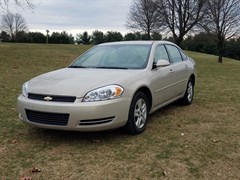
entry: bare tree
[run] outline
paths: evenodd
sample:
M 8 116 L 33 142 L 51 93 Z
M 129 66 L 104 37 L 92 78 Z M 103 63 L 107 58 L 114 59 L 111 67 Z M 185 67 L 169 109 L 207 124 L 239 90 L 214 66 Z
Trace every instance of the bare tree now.
M 176 44 L 180 45 L 183 40 L 185 35 L 196 26 L 198 22 L 200 22 L 203 18 L 205 14 L 204 3 L 205 5 L 206 0 L 157 0 L 158 4 L 158 9 L 159 13 L 163 18 L 163 22 L 166 28 L 171 32 L 172 32 L 174 40 Z
M 24 18 L 21 14 L 18 13 L 14 14 L 9 12 L 2 16 L 1 27 L 2 30 L 8 33 L 13 41 L 16 39 L 16 36 L 18 32 L 27 30 L 27 27 L 26 22 Z
M 160 25 L 160 20 L 161 16 L 158 15 L 157 6 L 155 0 L 134 0 L 132 6 L 130 7 L 130 11 L 128 17 L 127 15 L 127 19 L 126 26 L 130 29 L 134 29 L 142 31 L 148 35 L 148 38 L 150 41 L 151 37 L 151 33 L 154 31 L 158 30 Z
M 240 24 L 240 1 L 238 0 L 208 0 L 207 3 L 208 11 L 207 15 L 202 24 L 202 25 L 208 33 L 209 32 L 215 35 L 215 38 L 217 42 L 218 46 L 219 55 L 218 62 L 222 64 L 222 59 L 224 52 L 224 42 L 228 39 L 232 38 L 238 34 L 239 36 Z
M 17 6 L 18 7 L 24 8 L 25 7 L 32 8 L 30 9 L 34 8 L 33 0 L 0 0 L 0 8 L 7 11 L 9 6 L 9 5 L 13 5 L 13 4 Z

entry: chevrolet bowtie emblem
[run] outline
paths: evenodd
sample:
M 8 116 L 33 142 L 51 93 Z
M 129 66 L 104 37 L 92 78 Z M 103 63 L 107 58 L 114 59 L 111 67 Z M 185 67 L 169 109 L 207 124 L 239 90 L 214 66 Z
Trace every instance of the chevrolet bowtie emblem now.
M 47 96 L 43 98 L 45 99 L 43 100 L 47 101 L 51 101 L 53 98 L 49 96 Z

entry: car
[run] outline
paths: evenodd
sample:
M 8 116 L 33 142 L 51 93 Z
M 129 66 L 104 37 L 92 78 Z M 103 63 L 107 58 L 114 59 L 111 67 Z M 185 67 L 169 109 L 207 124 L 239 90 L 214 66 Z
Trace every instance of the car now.
M 53 71 L 36 77 L 24 83 L 22 87 L 22 93 L 18 96 L 17 104 L 20 119 L 24 122 L 37 127 L 62 130 L 83 131 L 101 131 L 123 127 L 128 132 L 132 134 L 137 134 L 141 133 L 145 130 L 148 120 L 149 115 L 164 106 L 178 100 L 187 105 L 191 104 L 193 100 L 196 77 L 196 64 L 193 59 L 187 56 L 182 49 L 173 43 L 165 41 L 125 41 L 119 42 L 105 43 L 95 46 L 81 55 L 71 64 L 65 68 Z

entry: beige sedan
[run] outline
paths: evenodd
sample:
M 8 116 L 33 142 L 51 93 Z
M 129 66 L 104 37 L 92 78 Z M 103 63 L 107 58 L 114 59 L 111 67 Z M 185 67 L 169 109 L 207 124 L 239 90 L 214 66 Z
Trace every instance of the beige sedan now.
M 143 132 L 146 127 L 149 113 L 152 113 L 160 108 L 180 99 L 183 104 L 191 104 L 193 99 L 195 80 L 195 62 L 184 53 L 179 47 L 172 43 L 164 41 L 132 41 L 130 42 L 123 42 L 107 43 L 96 46 L 83 54 L 78 58 L 68 67 L 47 73 L 34 78 L 23 84 L 22 93 L 18 98 L 18 104 L 19 116 L 22 121 L 38 127 L 44 128 L 64 130 L 91 131 L 99 131 L 123 127 L 131 134 L 137 134 Z

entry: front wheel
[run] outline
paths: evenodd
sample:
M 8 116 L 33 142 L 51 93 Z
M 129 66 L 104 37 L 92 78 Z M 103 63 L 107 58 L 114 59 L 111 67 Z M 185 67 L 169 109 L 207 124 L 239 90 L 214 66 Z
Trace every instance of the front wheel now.
M 181 102 L 185 105 L 190 105 L 192 103 L 193 99 L 194 91 L 194 87 L 193 80 L 190 78 L 188 82 L 186 90 L 184 96 L 181 100 Z
M 131 103 L 130 107 L 128 120 L 126 126 L 125 124 L 125 128 L 129 134 L 137 134 L 141 133 L 145 130 L 147 123 L 149 108 L 148 100 L 147 99 L 146 95 L 142 92 L 137 92 L 134 96 Z

